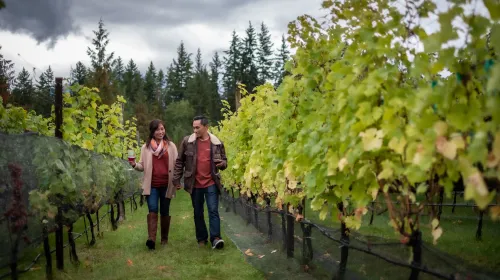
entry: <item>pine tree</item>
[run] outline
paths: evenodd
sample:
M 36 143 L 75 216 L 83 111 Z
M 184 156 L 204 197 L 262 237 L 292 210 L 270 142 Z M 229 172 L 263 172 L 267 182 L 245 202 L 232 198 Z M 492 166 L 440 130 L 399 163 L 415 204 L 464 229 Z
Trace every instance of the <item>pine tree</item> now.
M 273 65 L 272 56 L 273 52 L 272 51 L 273 45 L 271 41 L 271 36 L 268 29 L 266 25 L 262 22 L 260 31 L 259 36 L 259 47 L 257 52 L 258 58 L 258 62 L 259 84 L 263 84 L 273 79 Z
M 174 59 L 167 72 L 167 98 L 169 102 L 183 100 L 185 97 L 188 82 L 192 76 L 192 68 L 191 53 L 188 53 L 185 49 L 184 42 L 183 44 L 182 40 L 177 50 L 177 59 Z
M 33 108 L 34 100 L 34 89 L 32 79 L 28 71 L 23 67 L 22 71 L 18 75 L 16 79 L 16 85 L 12 92 L 11 100 L 13 104 L 17 106 L 21 106 L 26 109 L 29 110 Z
M 125 69 L 123 80 L 124 94 L 125 98 L 132 104 L 136 102 L 139 95 L 141 95 L 142 89 L 142 79 L 141 74 L 138 68 L 133 59 L 130 59 Z
M 70 74 L 72 78 L 72 84 L 76 84 L 83 85 L 86 83 L 88 77 L 87 76 L 87 70 L 85 66 L 81 61 L 77 62 L 76 67 L 75 69 L 71 69 Z
M 112 69 L 114 66 L 113 60 L 114 52 L 107 54 L 106 48 L 109 43 L 109 38 L 108 40 L 109 32 L 103 27 L 105 26 L 101 18 L 98 24 L 98 30 L 94 31 L 95 37 L 92 42 L 94 49 L 88 48 L 87 53 L 91 59 L 91 72 L 89 84 L 90 86 L 99 88 L 101 98 L 104 104 L 110 104 L 114 102 L 116 98 L 116 92 L 112 85 Z
M 290 53 L 288 49 L 284 35 L 282 35 L 282 42 L 281 46 L 278 50 L 278 53 L 275 59 L 275 65 L 274 76 L 275 82 L 274 86 L 277 87 L 280 85 L 284 77 L 287 73 L 285 73 L 285 65 L 287 61 L 288 61 L 290 57 Z
M 152 61 L 151 61 L 149 66 L 146 72 L 144 82 L 144 91 L 146 98 L 146 102 L 149 104 L 155 103 L 156 99 L 157 89 L 157 75 L 156 70 Z
M 214 122 L 218 122 L 222 118 L 221 113 L 222 104 L 221 101 L 221 97 L 219 93 L 219 83 L 220 71 L 222 64 L 219 58 L 218 52 L 215 53 L 210 64 L 210 94 L 212 102 L 211 103 L 209 109 L 210 114 Z
M 3 98 L 3 102 L 6 103 L 10 93 L 10 88 L 11 90 L 14 86 L 15 80 L 15 74 L 14 65 L 11 60 L 5 59 L 3 55 L 0 52 L 0 94 Z M 1 44 L 0 46 L 0 51 L 1 49 Z
M 241 41 L 235 31 L 233 31 L 229 49 L 223 52 L 225 53 L 224 62 L 223 86 L 224 90 L 224 98 L 230 105 L 232 109 L 235 109 L 236 103 L 235 99 L 236 87 L 237 82 L 241 82 L 242 77 L 241 74 L 241 60 L 242 58 L 240 50 Z
M 165 74 L 161 68 L 158 72 L 157 76 L 157 80 L 156 89 L 157 89 L 156 96 L 156 100 L 162 109 L 165 109 L 166 105 L 164 101 L 165 101 L 165 96 L 166 78 Z
M 257 59 L 256 60 L 257 40 L 255 30 L 250 21 L 249 26 L 246 30 L 246 38 L 245 36 L 242 52 L 241 68 L 242 82 L 245 85 L 248 92 L 252 92 L 255 87 L 259 85 L 258 75 L 258 71 L 256 63 Z
M 52 104 L 53 106 L 55 100 L 54 96 L 55 86 L 55 81 L 54 74 L 50 66 L 49 66 L 47 70 L 40 75 L 36 87 L 36 96 L 34 97 L 35 103 L 33 108 L 37 113 L 42 115 L 46 117 L 50 116 L 51 112 Z
M 190 103 L 193 107 L 196 114 L 210 115 L 207 104 L 211 103 L 209 92 L 210 85 L 209 82 L 209 76 L 205 66 L 202 61 L 201 49 L 198 49 L 195 61 L 195 66 L 193 78 L 189 80 L 187 90 L 187 97 Z
M 122 58 L 120 56 L 114 61 L 113 73 L 113 79 L 115 82 L 122 83 L 123 81 L 124 74 L 125 70 L 125 66 L 124 66 Z

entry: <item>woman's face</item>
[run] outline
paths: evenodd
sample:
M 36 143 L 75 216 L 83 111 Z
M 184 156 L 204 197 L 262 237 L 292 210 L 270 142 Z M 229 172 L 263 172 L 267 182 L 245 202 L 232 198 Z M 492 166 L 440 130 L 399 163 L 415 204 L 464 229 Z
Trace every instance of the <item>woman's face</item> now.
M 163 125 L 161 123 L 156 130 L 154 134 L 154 136 L 155 140 L 160 141 L 165 135 L 165 129 Z

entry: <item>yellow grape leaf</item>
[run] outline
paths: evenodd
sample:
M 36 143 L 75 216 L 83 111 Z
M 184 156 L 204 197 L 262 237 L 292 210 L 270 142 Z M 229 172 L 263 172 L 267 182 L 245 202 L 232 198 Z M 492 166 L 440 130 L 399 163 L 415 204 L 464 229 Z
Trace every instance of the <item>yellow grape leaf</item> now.
M 346 227 L 351 228 L 349 229 L 354 229 L 358 230 L 361 226 L 361 219 L 355 219 L 355 218 L 351 216 L 347 216 L 344 221 L 346 225 Z
M 493 221 L 495 221 L 500 220 L 500 206 L 494 206 L 490 208 L 490 214 Z
M 344 168 L 348 163 L 347 158 L 345 158 L 345 157 L 341 159 L 338 163 L 339 170 L 342 171 Z
M 94 147 L 91 141 L 89 140 L 84 140 L 83 143 L 82 147 L 85 149 L 92 150 L 94 149 Z
M 500 158 L 500 131 L 498 131 L 495 135 L 494 143 L 493 144 L 492 151 L 488 157 L 488 163 L 487 161 L 488 167 L 492 168 L 499 164 Z
M 371 192 L 372 198 L 374 201 L 375 201 L 377 197 L 379 190 L 378 188 L 374 188 L 374 190 L 373 188 Z
M 456 157 L 457 153 L 457 147 L 454 142 L 449 142 L 445 137 L 441 136 L 439 136 L 436 140 L 436 150 L 446 158 L 453 160 Z
M 370 128 L 364 132 L 360 132 L 359 136 L 362 138 L 364 151 L 365 150 L 366 151 L 379 150 L 382 145 L 383 136 L 383 132 L 382 130 L 378 130 L 374 128 Z
M 442 228 L 441 227 L 437 227 L 437 228 L 432 230 L 433 242 L 434 245 L 438 244 L 437 243 L 437 241 L 441 236 L 443 232 Z
M 476 193 L 480 196 L 487 196 L 488 194 L 488 190 L 483 178 L 482 174 L 478 171 L 476 171 L 466 178 L 466 187 L 469 186 L 473 188 Z
M 393 175 L 394 171 L 393 173 L 392 165 L 390 162 L 386 161 L 382 163 L 383 167 L 383 170 L 378 174 L 377 178 L 381 180 L 384 179 L 390 179 Z
M 413 157 L 412 162 L 413 164 L 418 165 L 422 162 L 424 155 L 424 148 L 423 144 L 419 143 L 417 147 Z
M 328 163 L 327 170 L 327 174 L 328 176 L 332 176 L 336 174 L 336 170 L 339 165 L 339 160 L 337 154 L 329 150 L 326 155 L 326 159 L 324 160 Z
M 445 136 L 447 132 L 448 126 L 446 122 L 442 121 L 439 121 L 434 124 L 434 130 L 437 136 Z
M 454 143 L 457 149 L 465 149 L 465 142 L 462 136 L 463 135 L 457 134 L 456 135 L 452 135 L 450 142 Z
M 321 210 L 319 214 L 319 218 L 322 220 L 325 220 L 328 213 L 328 207 L 327 207 L 324 205 Z
M 390 141 L 388 145 L 390 149 L 394 150 L 397 153 L 403 155 L 404 149 L 407 143 L 407 142 L 404 136 L 400 138 L 393 137 Z
M 296 189 L 297 185 L 298 182 L 296 181 L 289 181 L 288 184 L 288 189 L 292 189 L 290 190 Z

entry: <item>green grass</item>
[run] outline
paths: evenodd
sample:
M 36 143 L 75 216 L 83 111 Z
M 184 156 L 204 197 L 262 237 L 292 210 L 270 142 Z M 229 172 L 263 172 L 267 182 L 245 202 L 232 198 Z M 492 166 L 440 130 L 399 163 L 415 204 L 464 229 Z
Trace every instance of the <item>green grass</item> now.
M 422 217 L 421 227 L 424 241 L 431 246 L 448 254 L 457 259 L 477 267 L 480 270 L 490 271 L 496 274 L 500 274 L 500 244 L 498 241 L 498 234 L 500 231 L 500 222 L 495 222 L 490 219 L 488 212 L 483 215 L 482 237 L 481 241 L 476 240 L 475 236 L 478 223 L 478 214 L 470 207 L 455 208 L 455 213 L 451 213 L 451 207 L 443 207 L 441 223 L 443 230 L 443 234 L 438 240 L 436 245 L 432 244 L 433 240 L 430 227 L 430 222 L 428 217 Z M 364 235 L 371 235 L 389 239 L 399 241 L 400 237 L 389 224 L 389 218 L 387 212 L 383 214 L 374 216 L 373 224 L 369 225 L 370 217 L 371 213 L 369 211 L 363 218 L 362 225 L 358 232 Z M 316 213 L 309 211 L 307 218 L 324 225 L 334 228 L 340 228 L 340 223 L 333 218 L 321 221 Z
M 208 245 L 204 248 L 198 248 L 194 233 L 194 226 L 191 201 L 187 193 L 181 190 L 171 204 L 172 221 L 168 245 L 163 247 L 159 244 L 160 232 L 158 227 L 157 246 L 156 251 L 149 251 L 145 245 L 147 237 L 147 228 L 146 224 L 147 206 L 139 207 L 137 211 L 131 213 L 128 204 L 126 220 L 120 224 L 118 230 L 112 232 L 108 216 L 102 223 L 103 238 L 98 238 L 96 244 L 92 247 L 87 247 L 85 235 L 77 240 L 77 251 L 80 262 L 78 266 L 71 264 L 67 247 L 64 252 L 65 258 L 65 271 L 58 271 L 55 267 L 55 254 L 53 254 L 54 278 L 59 279 L 201 279 L 264 279 L 264 275 L 258 270 L 245 261 L 243 254 L 229 239 L 225 239 L 225 246 L 223 250 L 213 250 Z M 32 270 L 21 275 L 21 279 L 45 279 L 45 259 L 42 257 Z M 79 222 L 74 231 L 81 232 L 83 223 Z M 224 239 L 224 227 L 222 226 Z M 23 264 L 20 268 L 24 268 Z

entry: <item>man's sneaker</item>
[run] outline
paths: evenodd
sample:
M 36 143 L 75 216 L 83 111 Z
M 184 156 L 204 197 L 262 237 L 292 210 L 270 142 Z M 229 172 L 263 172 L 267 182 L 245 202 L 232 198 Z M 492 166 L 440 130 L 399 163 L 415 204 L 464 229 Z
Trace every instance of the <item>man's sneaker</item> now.
M 213 244 L 212 249 L 222 249 L 224 246 L 224 242 L 223 240 L 219 238 L 215 238 Z

